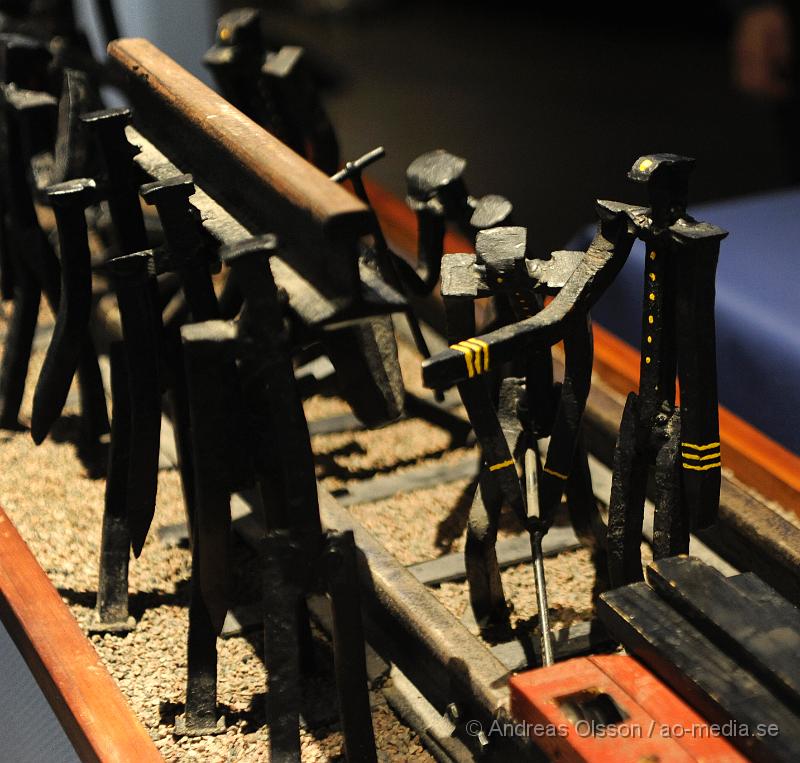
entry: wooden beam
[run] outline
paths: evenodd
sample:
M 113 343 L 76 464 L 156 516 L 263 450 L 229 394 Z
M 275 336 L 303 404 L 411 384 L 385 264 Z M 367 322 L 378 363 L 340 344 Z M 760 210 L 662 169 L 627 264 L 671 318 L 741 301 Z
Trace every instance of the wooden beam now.
M 317 284 L 328 283 L 330 296 L 348 297 L 358 293 L 357 239 L 372 230 L 373 213 L 359 200 L 254 122 L 145 39 L 122 39 L 109 43 L 109 60 L 123 74 L 127 93 L 135 108 L 134 123 L 178 168 L 192 173 L 199 185 L 252 233 L 276 233 L 291 251 L 281 253 L 301 274 L 317 275 L 308 279 Z
M 154 762 L 163 760 L 151 739 L 132 711 L 115 682 L 103 665 L 99 656 L 87 639 L 4 511 L 0 507 L 0 618 L 16 645 L 82 761 L 104 763 L 120 761 Z
M 612 634 L 625 646 L 626 650 L 644 663 L 711 723 L 725 724 L 732 721 L 747 726 L 748 733 L 732 733 L 728 739 L 754 760 L 795 762 L 800 756 L 800 720 L 759 681 L 715 646 L 658 597 L 644 582 L 618 588 L 601 594 L 597 606 L 598 616 Z
M 796 619 L 797 609 L 785 600 L 783 607 L 763 606 L 717 571 L 696 558 L 680 556 L 654 561 L 647 568 L 647 581 L 657 593 L 710 640 L 735 659 L 737 664 L 756 675 L 790 706 L 800 704 L 800 631 L 787 626 L 787 619 Z

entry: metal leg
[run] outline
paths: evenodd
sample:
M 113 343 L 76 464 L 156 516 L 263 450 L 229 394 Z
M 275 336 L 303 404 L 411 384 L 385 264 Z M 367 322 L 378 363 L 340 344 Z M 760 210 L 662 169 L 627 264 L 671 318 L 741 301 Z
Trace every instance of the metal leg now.
M 594 552 L 605 551 L 607 529 L 600 514 L 597 500 L 594 495 L 588 461 L 588 456 L 583 440 L 579 436 L 573 459 L 573 464 L 565 489 L 570 518 L 577 537 L 586 546 Z
M 469 516 L 465 549 L 465 561 L 471 606 L 477 623 L 482 630 L 507 625 L 509 610 L 504 593 L 496 553 L 496 540 L 499 516 L 502 505 L 501 497 L 485 466 L 481 472 L 479 482 Z
M 0 394 L 2 409 L 0 413 L 0 428 L 21 431 L 22 427 L 19 421 L 19 413 L 24 391 L 33 339 L 37 323 L 41 293 L 37 285 L 24 268 L 15 273 L 14 306 L 6 340 L 0 373 Z
M 105 393 L 92 337 L 87 337 L 85 341 L 79 357 L 77 370 L 81 415 L 81 425 L 80 444 L 82 449 L 90 451 L 102 445 L 102 438 L 110 432 L 110 428 Z
M 299 715 L 301 703 L 297 603 L 305 591 L 298 574 L 303 572 L 298 568 L 302 563 L 300 547 L 294 543 L 286 532 L 277 531 L 268 533 L 263 545 L 264 605 L 264 652 L 267 673 L 266 715 L 270 733 L 270 759 L 275 763 L 300 761 Z
M 112 431 L 105 496 L 99 569 L 99 581 L 96 605 L 96 622 L 89 627 L 91 632 L 113 632 L 128 631 L 135 627 L 135 620 L 129 616 L 128 603 L 128 571 L 130 552 L 130 537 L 127 515 L 127 485 L 129 469 L 129 455 L 131 418 L 127 363 L 122 342 L 115 342 L 110 345 L 111 385 L 113 409 Z
M 377 758 L 370 706 L 364 647 L 364 641 L 357 576 L 355 543 L 352 531 L 328 534 L 325 555 L 328 586 L 332 602 L 334 655 L 337 690 L 347 760 L 353 763 L 357 761 L 367 763 L 376 762 Z
M 680 441 L 680 412 L 676 411 L 671 417 L 665 431 L 669 438 L 661 447 L 656 458 L 655 471 L 656 495 L 653 541 L 653 555 L 655 559 L 689 553 L 689 520 L 687 507 L 682 495 Z
M 611 586 L 615 587 L 643 579 L 640 549 L 647 475 L 647 463 L 637 449 L 638 396 L 631 392 L 626 402 L 614 457 L 612 486 L 609 510 L 608 540 L 609 578 Z
M 171 369 L 170 374 L 171 384 L 166 396 L 171 415 L 182 490 L 188 531 L 191 543 L 193 536 L 195 507 L 194 462 L 191 444 L 190 410 L 185 376 L 183 372 L 182 347 L 176 335 L 167 336 L 167 357 L 173 359 L 169 362 Z
M 201 736 L 224 731 L 225 720 L 223 715 L 218 718 L 216 708 L 217 686 L 217 662 L 216 633 L 200 589 L 199 581 L 193 579 L 191 585 L 191 595 L 189 611 L 186 706 L 183 717 L 176 719 L 175 735 Z M 196 542 L 193 549 L 193 566 L 198 557 L 198 545 Z

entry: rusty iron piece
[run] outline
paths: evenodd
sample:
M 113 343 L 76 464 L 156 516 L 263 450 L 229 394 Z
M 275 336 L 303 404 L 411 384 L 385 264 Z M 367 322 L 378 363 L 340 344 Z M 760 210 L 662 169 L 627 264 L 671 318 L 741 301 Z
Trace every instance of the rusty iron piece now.
M 113 258 L 107 263 L 117 297 L 126 354 L 129 380 L 129 414 L 131 418 L 129 429 L 120 433 L 128 436 L 129 468 L 127 500 L 127 519 L 129 524 L 134 555 L 139 557 L 155 512 L 161 421 L 161 389 L 159 364 L 160 326 L 159 316 L 152 302 L 151 256 L 146 251 Z
M 128 571 L 130 552 L 130 534 L 128 524 L 128 508 L 129 450 L 131 415 L 127 357 L 121 342 L 112 342 L 109 347 L 109 357 L 111 372 L 111 391 L 113 411 L 101 539 L 101 550 L 99 562 L 99 577 L 94 620 L 88 625 L 91 633 L 111 632 L 115 633 L 131 631 L 135 626 L 135 620 L 129 616 L 128 599 Z
M 61 299 L 61 267 L 48 239 L 40 227 L 34 206 L 33 191 L 28 181 L 32 156 L 51 132 L 55 111 L 55 101 L 49 95 L 8 87 L 2 87 L 3 121 L 5 127 L 7 172 L 3 195 L 6 218 L 6 240 L 16 273 L 28 272 L 23 278 L 28 294 L 21 304 L 29 304 L 37 298 L 33 291 L 44 292 L 52 309 L 58 313 Z M 81 409 L 80 454 L 95 455 L 109 428 L 104 392 L 98 364 L 91 338 L 87 334 L 79 346 L 77 365 Z M 5 377 L 0 386 L 11 391 L 0 419 L 12 427 L 18 416 L 20 394 L 24 387 L 30 347 L 12 347 L 7 349 L 10 362 L 4 367 L 16 376 Z M 71 242 L 71 246 L 79 248 L 84 245 L 79 240 Z M 26 337 L 26 331 L 20 331 L 14 337 Z
M 78 364 L 81 348 L 91 341 L 88 332 L 91 309 L 91 268 L 85 210 L 96 198 L 94 180 L 78 179 L 50 186 L 46 192 L 55 215 L 58 236 L 61 270 L 61 291 L 58 311 L 52 340 L 46 354 L 34 394 L 31 431 L 34 442 L 38 444 L 42 442 L 61 413 Z
M 278 253 L 275 236 L 264 236 L 224 247 L 220 252 L 221 261 L 230 267 L 237 284 L 245 298 L 245 307 L 238 324 L 241 348 L 240 375 L 244 397 L 247 402 L 255 439 L 256 469 L 267 514 L 267 526 L 274 529 L 291 527 L 311 531 L 320 531 L 313 457 L 302 403 L 296 389 L 285 320 L 269 265 L 270 258 Z M 283 439 L 279 446 L 270 432 L 281 432 Z
M 141 172 L 133 160 L 139 150 L 127 140 L 125 130 L 131 119 L 131 110 L 126 108 L 118 108 L 87 112 L 82 115 L 81 120 L 89 132 L 93 133 L 102 163 L 101 175 L 95 178 L 100 194 L 108 203 L 115 236 L 117 252 L 122 255 L 146 250 L 149 246 L 142 212 L 137 191 L 141 181 Z
M 508 630 L 508 609 L 502 589 L 495 547 L 501 505 L 509 505 L 531 535 L 538 594 L 546 601 L 542 572 L 536 552 L 568 485 L 575 525 L 595 549 L 603 548 L 602 525 L 592 491 L 585 449 L 579 447 L 580 425 L 591 381 L 592 345 L 588 308 L 602 293 L 599 289 L 610 280 L 596 277 L 605 269 L 619 268 L 630 250 L 632 240 L 619 216 L 606 222 L 587 253 L 560 253 L 550 261 L 531 261 L 525 228 L 496 227 L 477 233 L 475 254 L 446 255 L 443 260 L 442 283 L 451 349 L 423 363 L 424 380 L 429 369 L 446 362 L 448 352 L 461 354 L 466 373 L 456 374 L 459 391 L 481 447 L 483 465 L 468 524 L 466 558 L 472 608 L 479 627 L 487 633 Z M 475 337 L 474 299 L 492 295 L 509 316 L 507 325 L 485 336 Z M 526 344 L 526 324 L 545 319 L 555 309 L 559 328 L 553 336 Z M 565 344 L 566 364 L 563 384 L 553 385 L 550 345 L 562 338 Z M 485 379 L 489 376 L 501 377 L 498 402 L 495 406 Z M 616 257 L 609 256 L 603 229 L 612 239 L 620 238 L 622 247 Z M 497 336 L 516 345 L 500 359 L 495 351 Z M 552 304 L 544 308 L 544 296 L 560 281 L 564 281 Z M 528 498 L 523 494 L 517 472 L 522 457 Z M 538 439 L 550 436 L 547 454 L 539 454 Z M 541 613 L 542 638 L 547 641 L 547 614 Z M 572 274 L 564 271 L 571 264 Z
M 653 154 L 637 158 L 628 177 L 647 186 L 650 207 L 638 207 L 608 203 L 628 218 L 631 231 L 646 244 L 639 392 L 629 395 L 616 448 L 609 516 L 608 546 L 610 582 L 615 586 L 642 579 L 640 544 L 642 509 L 648 470 L 654 467 L 656 485 L 655 558 L 688 552 L 689 531 L 712 526 L 718 513 L 721 469 L 717 397 L 714 313 L 714 281 L 720 243 L 727 233 L 712 225 L 693 220 L 686 212 L 689 176 L 695 160 L 672 154 Z M 676 375 L 681 387 L 681 404 L 676 406 Z

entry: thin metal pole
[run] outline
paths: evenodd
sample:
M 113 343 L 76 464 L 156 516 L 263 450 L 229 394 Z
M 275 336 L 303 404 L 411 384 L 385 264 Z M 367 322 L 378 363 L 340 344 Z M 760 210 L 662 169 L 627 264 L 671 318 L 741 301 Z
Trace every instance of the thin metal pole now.
M 548 603 L 542 546 L 542 539 L 545 533 L 544 529 L 530 528 L 530 534 L 536 593 L 541 635 L 541 649 L 542 665 L 547 666 L 554 664 L 552 638 L 549 621 Z M 538 456 L 532 448 L 528 448 L 525 453 L 525 477 L 527 504 L 527 517 L 534 522 L 541 519 L 539 510 L 538 491 Z

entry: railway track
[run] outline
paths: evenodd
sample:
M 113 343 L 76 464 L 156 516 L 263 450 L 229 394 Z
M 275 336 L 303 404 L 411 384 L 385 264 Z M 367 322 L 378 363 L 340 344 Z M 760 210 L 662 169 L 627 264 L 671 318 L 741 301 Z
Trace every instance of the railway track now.
M 422 739 L 439 760 L 502 759 L 510 753 L 539 758 L 538 749 L 522 740 L 469 734 L 466 722 L 477 720 L 485 730 L 506 712 L 508 701 L 507 679 L 510 673 L 541 665 L 536 628 L 529 538 L 521 529 L 508 522 L 497 547 L 499 564 L 522 606 L 515 616 L 515 632 L 491 643 L 480 637 L 466 602 L 466 573 L 456 529 L 465 522 L 463 497 L 470 494 L 479 469 L 478 455 L 458 402 L 449 396 L 442 404 L 427 400 L 412 386 L 412 412 L 399 421 L 369 433 L 349 414 L 335 412 L 345 404 L 329 394 L 314 395 L 307 403 L 310 433 L 318 456 L 318 485 L 323 523 L 328 528 L 353 530 L 359 548 L 362 589 L 367 612 L 368 662 L 371 681 L 381 686 L 391 707 Z M 560 659 L 616 648 L 593 612 L 594 569 L 563 514 L 545 538 L 544 549 L 552 583 L 550 592 L 556 657 Z M 233 530 L 255 550 L 261 540 L 258 499 L 253 492 L 233 496 Z M 690 552 L 729 576 L 745 568 L 735 550 L 712 538 L 714 547 L 693 535 Z M 230 610 L 222 635 L 230 638 L 261 627 L 261 606 L 252 604 Z M 430 503 L 434 494 L 438 509 L 438 528 L 451 523 L 450 545 L 429 540 L 410 550 L 393 538 L 407 536 L 409 522 L 413 532 L 432 537 Z M 609 500 L 611 473 L 607 464 L 593 454 L 590 460 L 595 496 L 604 507 Z M 400 332 L 404 377 L 412 381 L 418 361 L 407 338 Z M 162 529 L 161 540 L 167 543 L 189 542 L 183 525 Z M 324 599 L 313 599 L 312 612 L 323 631 L 329 626 Z M 608 401 L 621 405 L 615 393 L 596 379 L 596 390 Z M 643 544 L 652 539 L 652 505 L 648 501 Z M 557 584 L 565 572 L 572 582 L 567 598 Z M 433 348 L 445 341 L 430 328 L 426 335 Z M 568 606 L 577 596 L 585 600 L 581 611 Z M 175 455 L 166 451 L 162 460 L 172 464 Z M 317 382 L 324 391 L 328 381 L 324 374 Z M 736 494 L 732 482 L 726 489 Z

